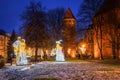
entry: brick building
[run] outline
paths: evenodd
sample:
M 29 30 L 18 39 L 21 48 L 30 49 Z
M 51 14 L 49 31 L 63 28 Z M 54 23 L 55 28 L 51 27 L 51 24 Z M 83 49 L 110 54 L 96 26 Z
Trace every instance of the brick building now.
M 0 55 L 1 55 L 6 58 L 7 58 L 7 44 L 10 37 L 10 35 L 3 30 L 0 30 Z
M 93 20 L 93 24 L 91 26 L 93 27 L 90 32 L 89 29 L 86 33 L 85 38 L 85 40 L 89 40 L 85 42 L 87 43 L 85 44 L 89 44 L 90 42 L 89 43 L 90 36 L 93 37 L 93 49 L 94 47 L 93 52 L 94 58 L 100 58 L 101 54 L 100 56 L 100 48 L 102 53 L 103 58 L 109 58 L 113 59 L 111 58 L 117 59 L 115 58 L 120 58 L 120 0 L 105 0 L 103 4 L 100 8 L 99 12 L 94 16 Z M 92 35 L 88 34 L 91 32 L 94 34 Z M 89 47 L 85 47 L 89 50 L 91 48 Z

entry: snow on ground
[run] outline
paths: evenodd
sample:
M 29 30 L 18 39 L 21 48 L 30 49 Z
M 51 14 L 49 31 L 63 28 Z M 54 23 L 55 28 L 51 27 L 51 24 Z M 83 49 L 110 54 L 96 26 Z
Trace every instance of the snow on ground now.
M 105 64 L 101 64 L 93 62 L 40 62 L 40 63 L 24 66 L 15 66 L 17 65 L 10 66 L 6 66 L 6 68 L 0 69 L 0 80 L 34 80 L 34 78 L 51 78 L 49 77 L 57 78 L 59 80 L 120 80 L 120 68 L 118 67 L 108 66 L 110 65 Z

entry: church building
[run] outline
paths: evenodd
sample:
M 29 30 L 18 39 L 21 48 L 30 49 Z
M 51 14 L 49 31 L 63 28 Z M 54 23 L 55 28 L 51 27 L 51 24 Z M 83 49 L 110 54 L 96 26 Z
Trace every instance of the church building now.
M 7 58 L 7 44 L 10 37 L 10 34 L 7 34 L 4 30 L 0 30 L 0 55 L 4 57 L 5 58 Z
M 105 0 L 100 8 L 98 12 L 94 17 L 93 20 L 93 24 L 89 26 L 92 27 L 91 30 L 92 36 L 91 34 L 87 34 L 91 31 L 89 30 L 87 31 L 85 37 L 86 40 L 87 38 L 86 44 L 87 44 L 91 43 L 88 41 L 91 40 L 90 38 L 93 38 L 92 41 L 93 39 L 92 44 L 94 45 L 88 46 L 86 48 L 87 50 L 91 49 L 91 47 L 95 49 L 92 49 L 92 52 L 94 52 L 90 54 L 94 56 L 94 58 L 100 58 L 102 55 L 104 59 L 105 58 L 116 59 L 120 58 L 120 0 Z M 89 53 L 88 51 L 87 53 Z

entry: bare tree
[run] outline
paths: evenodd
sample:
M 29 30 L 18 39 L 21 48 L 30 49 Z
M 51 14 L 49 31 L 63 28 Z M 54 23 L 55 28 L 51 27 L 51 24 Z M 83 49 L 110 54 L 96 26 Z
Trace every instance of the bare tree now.
M 89 25 L 93 24 L 94 34 L 95 32 L 95 37 L 100 53 L 100 59 L 103 59 L 102 52 L 102 23 L 100 23 L 104 20 L 103 19 L 101 15 L 100 16 L 95 18 L 95 22 L 93 22 L 94 20 L 93 19 L 96 14 L 99 10 L 100 7 L 104 0 L 84 0 L 82 5 L 81 6 L 80 10 L 79 8 L 78 17 L 78 26 L 82 24 L 83 25 L 85 26 L 79 26 L 85 28 L 80 30 L 83 30 L 83 33 L 86 31 L 89 26 Z
M 54 40 L 58 40 L 62 38 L 62 20 L 65 12 L 64 8 L 55 8 L 57 9 L 49 10 L 47 16 L 48 14 L 48 22 L 49 30 L 51 34 L 51 36 Z
M 103 41 L 102 43 L 103 37 L 103 28 L 102 30 L 103 26 L 104 18 L 102 14 L 99 15 L 95 17 L 94 18 L 94 25 L 93 23 L 94 29 L 93 27 L 94 31 L 94 36 L 96 37 L 94 37 L 96 41 L 98 48 L 100 52 L 100 59 L 103 60 L 102 49 L 103 51 Z
M 92 20 L 95 15 L 99 10 L 100 7 L 104 0 L 84 0 L 82 4 L 81 6 L 80 4 L 80 7 L 78 11 L 77 27 L 77 34 L 78 38 L 80 37 L 84 37 L 82 36 L 84 35 L 86 31 L 90 24 L 91 25 L 93 23 Z
M 34 48 L 35 46 L 35 61 L 37 61 L 37 56 L 38 48 L 46 48 L 49 42 L 49 38 L 46 31 L 46 24 L 45 24 L 47 20 L 46 19 L 46 12 L 44 10 L 44 8 L 43 8 L 41 3 L 40 2 L 36 3 L 34 2 L 30 2 L 30 4 L 26 9 L 22 15 L 21 17 L 24 22 L 22 26 L 23 31 L 27 46 L 32 47 Z
M 14 41 L 17 40 L 17 36 L 14 30 L 12 31 L 12 35 L 11 35 L 9 40 L 7 44 L 7 56 L 8 62 L 10 62 L 12 66 L 12 59 L 14 56 L 15 56 L 13 46 Z
M 109 12 L 107 21 L 106 22 L 108 25 L 109 23 L 109 28 L 107 32 L 107 33 L 110 37 L 111 38 L 107 39 L 109 41 L 110 45 L 112 48 L 113 59 L 118 59 L 119 57 L 119 50 L 120 40 L 119 39 L 120 35 L 118 34 L 120 34 L 119 27 L 120 27 L 119 14 L 120 13 L 118 9 L 113 9 L 113 10 Z
M 95 15 L 99 10 L 100 7 L 103 2 L 103 0 L 84 0 L 82 5 L 80 7 L 78 13 L 78 25 L 79 23 L 82 24 L 80 23 L 84 24 L 85 26 L 84 27 L 88 26 L 88 25 L 92 24 L 92 20 Z M 86 24 L 87 25 L 85 25 L 85 24 Z
M 107 40 L 108 43 L 107 43 L 109 47 L 113 48 L 112 49 L 112 53 L 113 59 L 117 59 L 118 58 L 119 50 L 119 45 L 120 45 L 119 41 L 120 43 L 119 38 L 119 32 L 120 34 L 119 29 L 120 23 L 119 19 L 120 21 L 119 15 L 120 13 L 119 8 L 120 4 L 120 0 L 105 0 L 103 4 L 100 9 L 100 12 L 104 14 L 105 16 L 105 21 L 104 22 L 106 27 L 104 28 L 106 28 L 104 32 L 107 36 L 108 36 L 106 40 Z

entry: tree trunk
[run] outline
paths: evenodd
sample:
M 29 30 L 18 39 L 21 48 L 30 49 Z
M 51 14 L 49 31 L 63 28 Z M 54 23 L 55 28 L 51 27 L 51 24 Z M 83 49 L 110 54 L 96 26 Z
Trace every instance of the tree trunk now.
M 115 61 L 116 57 L 116 53 L 114 48 L 113 50 L 113 58 Z
M 103 36 L 102 32 L 102 28 L 103 16 L 102 15 L 97 18 L 96 19 L 97 23 L 95 28 L 96 38 L 97 43 L 99 51 L 100 51 L 100 60 L 103 60 L 104 59 L 102 53 L 102 41 L 103 37 L 101 36 Z
M 37 57 L 38 47 L 36 47 L 35 50 L 35 64 L 37 61 Z
M 112 43 L 112 49 L 113 59 L 116 59 L 116 55 L 115 48 L 115 43 Z
M 100 60 L 103 60 L 104 59 L 102 53 L 102 36 L 100 36 L 100 43 L 98 39 L 98 33 L 96 36 L 97 43 L 100 53 Z
M 100 60 L 103 60 L 102 49 L 102 29 L 100 24 L 100 50 L 99 48 L 100 52 Z
M 117 36 L 116 48 L 116 56 L 118 60 L 119 58 L 119 37 Z
M 100 49 L 100 60 L 104 60 L 102 53 L 102 49 Z

